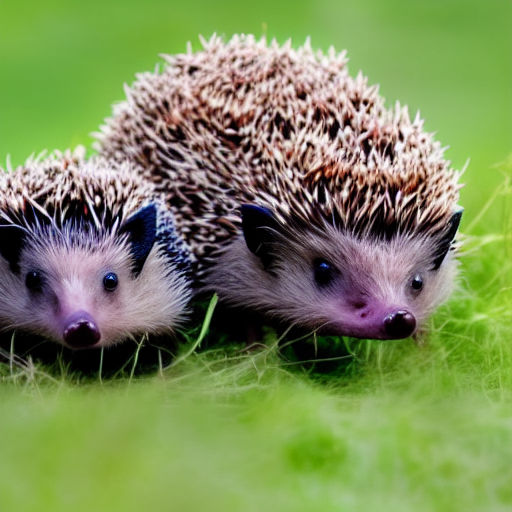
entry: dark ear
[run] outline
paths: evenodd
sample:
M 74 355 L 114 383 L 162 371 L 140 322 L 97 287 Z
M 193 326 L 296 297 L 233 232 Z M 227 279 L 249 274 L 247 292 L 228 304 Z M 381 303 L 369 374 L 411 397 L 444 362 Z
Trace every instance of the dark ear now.
M 119 234 L 128 234 L 132 256 L 134 261 L 133 271 L 136 276 L 141 272 L 145 262 L 154 244 L 156 235 L 156 228 L 157 214 L 155 204 L 151 204 L 143 208 L 127 219 L 120 229 Z
M 436 270 L 440 267 L 450 248 L 452 242 L 457 232 L 460 222 L 463 211 L 460 207 L 452 216 L 449 222 L 449 225 L 445 233 L 439 241 L 437 250 L 435 256 L 433 269 Z
M 11 271 L 17 274 L 20 270 L 19 262 L 22 249 L 24 245 L 26 233 L 21 227 L 13 225 L 0 225 L 0 254 L 9 264 Z
M 249 204 L 241 205 L 242 224 L 242 228 L 244 236 L 248 249 L 254 254 L 260 258 L 265 268 L 269 266 L 272 260 L 271 248 L 276 235 L 275 231 L 279 229 L 279 225 L 271 211 L 267 208 Z

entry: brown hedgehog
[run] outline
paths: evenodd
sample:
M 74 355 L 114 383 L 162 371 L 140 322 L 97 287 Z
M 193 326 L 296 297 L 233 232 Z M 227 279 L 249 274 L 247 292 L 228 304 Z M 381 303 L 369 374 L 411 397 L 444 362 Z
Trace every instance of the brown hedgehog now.
M 145 333 L 161 334 L 170 330 L 182 319 L 190 293 L 188 283 L 189 257 L 175 232 L 172 215 L 165 203 L 131 163 L 109 162 L 100 156 L 84 162 L 81 149 L 73 153 L 56 153 L 45 159 L 31 159 L 18 169 L 0 177 L 0 256 L 2 278 L 0 285 L 0 326 L 4 329 L 18 329 L 51 339 L 71 348 L 78 348 L 106 346 Z
M 354 79 L 347 72 L 345 54 L 313 52 L 308 42 L 298 50 L 246 36 L 234 36 L 227 44 L 215 36 L 198 52 L 165 57 L 164 70 L 140 74 L 131 88 L 126 88 L 127 100 L 117 105 L 97 136 L 100 153 L 118 160 L 128 157 L 139 163 L 158 189 L 165 193 L 175 215 L 178 228 L 193 252 L 202 290 L 215 290 L 226 304 L 264 312 L 288 323 L 356 337 L 388 339 L 408 337 L 452 291 L 456 269 L 454 237 L 463 211 L 458 205 L 459 175 L 443 157 L 443 148 L 425 131 L 418 116 L 411 122 L 405 107 L 386 109 L 375 85 L 370 87 L 361 73 Z

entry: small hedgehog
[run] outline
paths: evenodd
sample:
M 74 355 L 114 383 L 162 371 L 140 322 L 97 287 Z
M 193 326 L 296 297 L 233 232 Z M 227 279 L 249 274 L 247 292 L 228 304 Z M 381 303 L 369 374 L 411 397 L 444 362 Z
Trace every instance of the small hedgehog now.
M 396 339 L 411 336 L 453 289 L 457 263 L 455 236 L 463 210 L 458 206 L 460 172 L 451 169 L 443 155 L 444 149 L 425 131 L 418 115 L 412 122 L 405 107 L 386 108 L 376 86 L 370 86 L 360 73 L 353 79 L 347 71 L 345 54 L 313 52 L 308 41 L 298 50 L 242 35 L 233 37 L 227 44 L 215 36 L 200 51 L 166 57 L 164 70 L 140 74 L 132 87 L 126 89 L 127 100 L 117 105 L 97 136 L 96 148 L 104 155 L 119 160 L 129 157 L 142 166 L 145 174 L 166 196 L 176 218 L 177 227 L 192 250 L 202 290 L 215 290 L 227 305 L 263 312 L 293 325 L 361 338 Z
M 190 293 L 188 282 L 190 259 L 187 251 L 176 235 L 172 215 L 165 203 L 131 163 L 116 163 L 97 156 L 85 162 L 82 147 L 75 152 L 55 153 L 45 159 L 31 159 L 12 173 L 2 173 L 0 180 L 0 256 L 2 279 L 0 283 L 0 326 L 4 329 L 18 329 L 53 340 L 71 348 L 104 347 L 144 333 L 160 334 L 170 330 L 182 319 Z

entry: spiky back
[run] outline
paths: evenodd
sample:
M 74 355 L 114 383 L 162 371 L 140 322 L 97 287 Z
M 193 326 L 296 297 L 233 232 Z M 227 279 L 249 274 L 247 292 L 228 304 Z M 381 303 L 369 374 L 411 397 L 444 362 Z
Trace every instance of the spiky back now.
M 235 36 L 227 43 L 216 37 L 204 43 L 204 51 L 164 57 L 167 63 L 162 72 L 140 74 L 131 89 L 127 89 L 127 101 L 114 107 L 114 116 L 102 127 L 98 146 L 103 154 L 119 159 L 129 156 L 139 162 L 158 188 L 166 192 L 180 228 L 197 256 L 202 259 L 217 249 L 237 231 L 240 221 L 238 209 L 242 202 L 254 202 L 274 209 L 284 224 L 296 218 L 310 225 L 321 225 L 326 221 L 359 236 L 371 234 L 388 237 L 396 233 L 435 233 L 444 229 L 458 201 L 459 173 L 451 170 L 440 145 L 425 131 L 418 115 L 412 122 L 405 107 L 386 108 L 376 86 L 370 86 L 360 73 L 355 79 L 348 75 L 345 54 L 313 52 L 308 42 L 297 50 L 248 36 Z
M 25 164 L 8 173 L 2 172 L 0 179 L 0 223 L 21 225 L 37 237 L 43 232 L 47 233 L 49 241 L 85 246 L 98 246 L 115 233 L 125 220 L 144 206 L 152 202 L 156 203 L 159 211 L 157 241 L 162 243 L 170 260 L 180 268 L 188 269 L 190 263 L 187 249 L 176 233 L 172 215 L 168 210 L 162 197 L 154 188 L 152 184 L 143 178 L 142 173 L 132 162 L 117 162 L 101 157 L 84 158 L 85 150 L 80 146 L 75 151 L 55 152 L 46 157 L 29 158 Z
M 93 158 L 89 161 L 85 161 L 83 148 L 78 148 L 74 152 L 68 151 L 63 153 L 56 151 L 46 158 L 31 158 L 13 172 L 3 174 L 1 183 L 0 210 L 4 216 L 24 222 L 35 213 L 50 218 L 60 226 L 76 217 L 87 219 L 101 227 L 105 227 L 105 223 L 110 224 L 116 220 L 121 221 L 137 210 L 155 196 L 154 188 L 138 174 L 132 163 L 109 162 L 103 158 Z

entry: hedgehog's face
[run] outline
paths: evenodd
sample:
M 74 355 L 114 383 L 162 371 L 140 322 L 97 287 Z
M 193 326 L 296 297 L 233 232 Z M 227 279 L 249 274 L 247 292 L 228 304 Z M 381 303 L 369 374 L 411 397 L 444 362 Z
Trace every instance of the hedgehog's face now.
M 51 339 L 72 348 L 84 348 L 105 346 L 148 332 L 168 331 L 175 325 L 183 311 L 188 293 L 184 282 L 169 266 L 155 245 L 156 216 L 154 207 L 148 207 L 133 216 L 116 232 L 98 236 L 70 227 L 58 232 L 46 231 L 27 235 L 19 228 L 9 227 L 0 228 L 0 235 L 9 236 L 14 250 L 0 249 L 10 265 L 0 302 L 0 318 L 6 327 L 23 329 Z
M 287 321 L 311 329 L 320 328 L 326 332 L 363 338 L 396 339 L 411 336 L 433 310 L 447 297 L 453 286 L 456 263 L 449 249 L 458 225 L 460 213 L 437 239 L 399 236 L 386 241 L 373 238 L 358 239 L 327 225 L 321 230 L 291 230 L 287 233 L 273 220 L 269 211 L 261 208 L 245 206 L 243 210 L 243 226 L 245 242 L 240 238 L 222 258 L 219 267 L 212 273 L 213 279 L 221 278 L 225 284 L 216 285 L 219 290 L 225 290 L 225 298 L 233 303 L 261 308 Z M 235 276 L 230 282 L 227 271 L 228 265 L 233 267 Z

